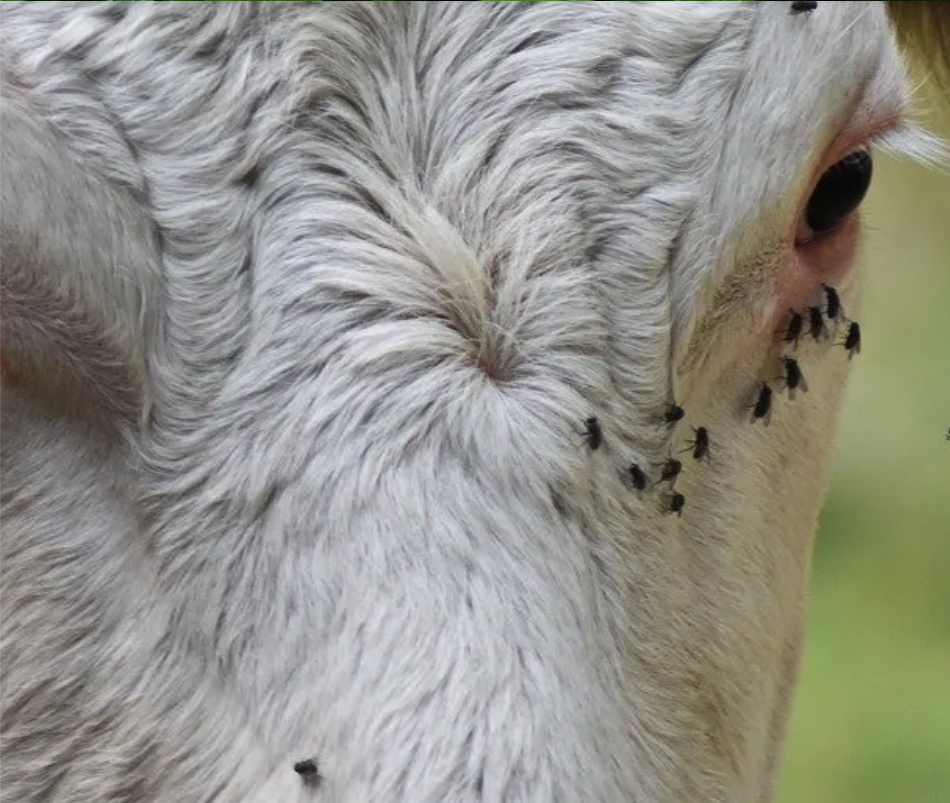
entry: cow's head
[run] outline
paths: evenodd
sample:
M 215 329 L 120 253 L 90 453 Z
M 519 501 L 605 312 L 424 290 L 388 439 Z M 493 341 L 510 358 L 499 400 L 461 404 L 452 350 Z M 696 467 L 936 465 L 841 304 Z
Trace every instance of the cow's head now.
M 906 78 L 881 3 L 332 3 L 4 3 L 2 12 L 3 566 L 3 784 L 18 800 L 448 802 L 764 801 L 769 797 L 801 651 L 809 558 L 849 356 L 841 344 L 859 314 L 855 292 L 858 218 L 875 144 L 926 157 L 930 142 L 909 127 Z

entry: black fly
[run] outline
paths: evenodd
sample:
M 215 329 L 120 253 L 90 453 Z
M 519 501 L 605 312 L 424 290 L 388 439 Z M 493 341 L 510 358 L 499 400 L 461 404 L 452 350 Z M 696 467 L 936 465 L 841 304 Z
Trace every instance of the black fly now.
M 587 444 L 592 451 L 599 449 L 603 441 L 603 431 L 598 418 L 592 415 L 585 420 L 585 430 L 583 434 L 587 440 Z
M 685 504 L 685 496 L 681 493 L 677 492 L 673 492 L 670 496 L 667 503 L 667 513 L 674 513 L 680 518 Z
M 685 415 L 684 409 L 675 403 L 668 404 L 668 406 L 663 415 L 663 424 L 670 426 L 675 424 L 682 420 Z
M 836 289 L 824 284 L 822 284 L 826 302 L 825 312 L 829 320 L 836 321 L 841 313 L 842 309 L 840 297 Z
M 628 477 L 633 488 L 638 491 L 644 491 L 647 485 L 647 476 L 637 463 L 632 463 L 628 468 Z
M 796 347 L 803 331 L 804 323 L 804 318 L 800 313 L 790 310 L 790 316 L 788 325 L 784 332 L 784 342 L 789 343 Z
M 843 342 L 837 345 L 843 345 L 848 352 L 849 360 L 856 354 L 859 354 L 861 349 L 861 332 L 859 323 L 855 321 L 851 321 L 847 333 Z
M 694 428 L 694 440 L 685 442 L 688 448 L 684 451 L 692 451 L 692 457 L 696 460 L 701 460 L 708 457 L 709 449 L 709 436 L 707 428 L 704 427 Z
M 808 307 L 809 335 L 815 340 L 819 340 L 823 335 L 825 330 L 821 307 L 816 306 Z
M 683 467 L 681 461 L 675 459 L 671 457 L 662 464 L 660 479 L 654 485 L 654 487 L 664 482 L 668 482 L 673 485 L 681 472 Z
M 295 773 L 299 775 L 304 784 L 312 786 L 318 786 L 322 780 L 322 776 L 320 775 L 316 761 L 312 759 L 305 759 L 295 763 L 293 767 Z
M 817 10 L 818 3 L 813 0 L 794 0 L 796 1 L 791 3 L 791 14 L 797 14 L 811 12 Z
M 795 391 L 799 389 L 803 391 L 807 391 L 807 384 L 798 362 L 794 358 L 783 356 L 781 360 L 785 370 L 784 376 L 780 377 L 789 391 L 789 395 L 793 396 Z
M 766 425 L 770 422 L 771 417 L 772 401 L 773 393 L 772 389 L 767 383 L 763 383 L 760 389 L 755 403 L 753 409 L 753 422 L 757 420 L 763 419 Z

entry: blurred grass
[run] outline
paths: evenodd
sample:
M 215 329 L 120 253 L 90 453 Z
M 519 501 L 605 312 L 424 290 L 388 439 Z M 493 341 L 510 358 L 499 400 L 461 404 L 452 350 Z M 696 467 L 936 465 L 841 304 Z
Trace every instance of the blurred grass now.
M 816 545 L 807 650 L 790 729 L 777 803 L 944 803 L 950 800 L 950 444 L 944 438 L 950 427 L 950 176 L 876 155 L 874 185 L 866 207 L 861 320 L 864 350 L 855 363 L 836 448 L 835 474 Z M 930 121 L 930 129 L 950 138 L 950 117 Z

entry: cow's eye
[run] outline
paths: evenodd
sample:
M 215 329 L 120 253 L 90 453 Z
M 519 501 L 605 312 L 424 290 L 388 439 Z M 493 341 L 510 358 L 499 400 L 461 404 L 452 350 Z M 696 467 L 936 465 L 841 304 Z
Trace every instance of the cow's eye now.
M 859 150 L 849 154 L 831 167 L 823 174 L 809 199 L 806 209 L 806 222 L 813 237 L 820 236 L 834 230 L 861 204 L 870 186 L 873 169 L 873 162 L 869 150 Z

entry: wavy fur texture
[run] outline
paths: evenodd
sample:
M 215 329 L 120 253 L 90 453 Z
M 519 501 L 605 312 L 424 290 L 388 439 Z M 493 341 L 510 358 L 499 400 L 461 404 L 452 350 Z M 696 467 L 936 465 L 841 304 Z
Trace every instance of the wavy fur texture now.
M 771 339 L 755 336 L 776 306 L 779 245 L 821 155 L 849 115 L 907 106 L 906 84 L 882 4 L 837 2 L 794 16 L 784 3 L 472 2 L 176 3 L 2 3 L 2 333 L 6 376 L 2 404 L 2 789 L 11 801 L 451 803 L 739 803 L 769 799 L 801 652 L 809 558 L 848 361 L 838 348 L 802 346 L 812 391 L 792 403 L 778 399 L 771 427 L 751 426 L 748 413 Z M 682 518 L 667 516 L 657 494 L 632 492 L 621 476 L 631 460 L 649 467 L 679 448 L 688 426 L 707 425 L 713 442 L 709 466 L 688 466 L 678 486 L 688 500 Z M 585 447 L 582 422 L 594 414 L 604 427 L 601 449 Z M 672 398 L 688 410 L 681 428 L 656 426 Z M 314 757 L 321 777 L 301 778 L 293 764 Z M 852 309 L 852 277 L 840 289 Z

